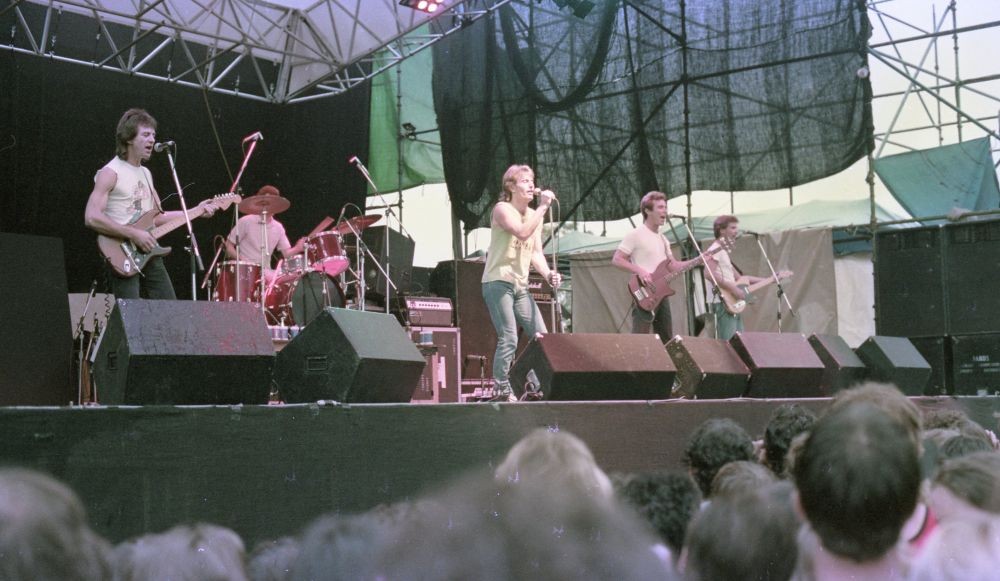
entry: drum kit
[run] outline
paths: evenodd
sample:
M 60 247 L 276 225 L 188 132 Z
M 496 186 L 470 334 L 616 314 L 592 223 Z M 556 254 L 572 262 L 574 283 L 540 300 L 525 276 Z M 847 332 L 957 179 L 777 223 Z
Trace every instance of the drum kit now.
M 302 252 L 282 259 L 273 272 L 269 271 L 270 255 L 264 256 L 261 264 L 245 261 L 230 260 L 219 262 L 214 271 L 216 284 L 211 298 L 216 301 L 232 301 L 253 303 L 262 306 L 268 326 L 305 326 L 326 307 L 345 307 L 346 274 L 351 271 L 351 264 L 343 240 L 344 235 L 360 232 L 380 219 L 378 215 L 364 215 L 344 220 L 331 226 L 333 219 L 327 218 L 305 238 Z M 283 212 L 291 206 L 286 198 L 270 195 L 256 195 L 245 199 L 239 205 L 239 213 L 261 215 L 262 240 L 265 235 L 267 217 Z

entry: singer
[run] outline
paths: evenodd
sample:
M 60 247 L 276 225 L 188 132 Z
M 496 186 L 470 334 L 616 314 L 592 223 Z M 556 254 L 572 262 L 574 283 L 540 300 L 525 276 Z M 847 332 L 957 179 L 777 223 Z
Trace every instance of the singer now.
M 156 137 L 157 121 L 143 109 L 132 108 L 124 113 L 116 126 L 116 156 L 97 172 L 93 189 L 88 199 L 85 212 L 85 225 L 99 234 L 122 241 L 130 241 L 140 252 L 147 253 L 158 247 L 156 237 L 145 227 L 147 215 L 151 219 L 149 226 L 164 224 L 182 215 L 181 211 L 163 212 L 150 172 L 143 164 L 152 155 Z M 176 295 L 161 257 L 155 255 L 142 268 L 142 276 L 120 276 L 105 262 L 109 290 L 116 298 L 140 298 L 140 294 L 151 299 L 175 299 Z M 217 206 L 209 199 L 199 205 L 205 217 L 214 214 Z
M 664 344 L 672 338 L 672 319 L 668 300 L 664 300 L 670 294 L 669 283 L 662 281 L 663 289 L 655 289 L 654 273 L 664 273 L 675 272 L 689 268 L 697 259 L 681 261 L 674 258 L 669 241 L 659 231 L 668 219 L 667 196 L 658 191 L 650 191 L 640 200 L 640 210 L 644 222 L 624 237 L 611 260 L 615 267 L 633 274 L 640 285 L 651 291 L 659 290 L 661 294 L 655 307 L 651 310 L 644 309 L 637 303 L 632 304 L 632 333 L 639 334 L 655 332 Z
M 553 191 L 536 191 L 533 171 L 528 165 L 512 165 L 504 173 L 499 201 L 494 207 L 491 218 L 491 238 L 482 283 L 482 293 L 498 338 L 493 364 L 494 400 L 505 401 L 516 401 L 509 379 L 509 371 L 517 346 L 517 330 L 519 325 L 528 336 L 548 332 L 542 316 L 528 290 L 529 269 L 532 265 L 555 289 L 561 282 L 561 277 L 557 270 L 549 268 L 542 249 L 541 232 L 546 212 L 555 198 Z M 529 207 L 536 194 L 540 197 L 536 208 Z

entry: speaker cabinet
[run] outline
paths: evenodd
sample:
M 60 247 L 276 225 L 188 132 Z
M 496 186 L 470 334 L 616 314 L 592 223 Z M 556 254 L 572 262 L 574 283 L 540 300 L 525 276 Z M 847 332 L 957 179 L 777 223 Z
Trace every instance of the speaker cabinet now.
M 929 380 L 931 372 L 931 367 L 908 338 L 902 337 L 872 336 L 856 349 L 856 353 L 868 368 L 868 378 L 877 381 L 893 383 L 905 394 L 911 396 L 922 395 Z
M 409 327 L 410 337 L 424 357 L 426 366 L 411 397 L 411 403 L 455 403 L 460 401 L 460 387 L 461 371 L 459 363 L 461 359 L 460 346 L 460 332 L 459 328 L 433 327 Z M 429 344 L 421 343 L 428 335 L 431 340 Z
M 71 359 L 73 352 L 72 330 L 79 320 L 71 321 L 67 292 L 66 269 L 61 239 L 0 232 L 0 320 L 3 324 L 0 341 L 0 406 L 44 405 L 67 405 L 77 399 L 76 381 L 73 376 Z
M 93 368 L 98 401 L 107 405 L 140 405 L 163 404 L 189 405 L 212 404 L 267 404 L 274 358 L 272 341 L 260 308 L 248 303 L 118 299 L 99 344 Z
M 294 403 L 334 400 L 345 403 L 398 403 L 409 402 L 424 370 L 425 360 L 407 333 L 392 315 L 335 308 L 327 308 L 278 353 L 273 377 L 285 402 Z
M 932 396 L 950 394 L 954 391 L 952 379 L 952 342 L 948 336 L 938 335 L 927 337 L 909 337 L 910 341 L 931 367 L 930 377 L 922 395 Z
M 954 391 L 955 395 L 1000 395 L 1000 334 L 975 335 L 953 336 L 951 342 L 952 363 Z
M 1000 333 L 1000 300 L 997 296 L 996 273 L 1000 271 L 1000 220 L 947 225 L 943 230 L 947 242 L 945 252 L 945 285 L 948 295 L 948 333 L 954 335 L 977 333 Z M 914 319 L 923 319 L 923 310 L 916 309 L 917 316 L 910 315 Z
M 512 366 L 510 377 L 515 394 L 520 397 L 527 390 L 541 392 L 543 399 L 552 400 L 640 400 L 663 399 L 669 398 L 676 369 L 657 338 L 652 335 L 608 334 L 565 334 L 551 333 L 537 337 L 529 343 L 524 353 Z
M 945 290 L 941 227 L 932 226 L 885 231 L 877 234 L 875 264 L 876 323 L 879 335 L 899 336 L 941 335 L 947 332 L 946 294 Z
M 825 368 L 820 386 L 821 394 L 825 396 L 830 396 L 841 389 L 845 389 L 864 380 L 867 373 L 867 368 L 864 363 L 850 347 L 844 339 L 838 335 L 814 334 L 809 337 L 808 342 L 822 362 Z
M 677 335 L 666 344 L 666 350 L 676 366 L 679 384 L 674 394 L 690 398 L 708 399 L 740 397 L 744 395 L 750 378 L 750 370 L 728 342 L 714 338 L 681 336 Z
M 740 332 L 730 339 L 730 343 L 750 370 L 751 374 L 746 395 L 750 397 L 769 398 L 798 397 L 819 397 L 825 367 L 802 333 L 792 333 Z
M 392 294 L 411 292 L 412 284 L 412 274 L 415 245 L 414 241 L 401 233 L 385 226 L 373 226 L 362 231 L 362 239 L 369 249 L 378 259 L 380 265 L 385 268 L 396 287 Z M 384 299 L 386 287 L 385 277 L 371 261 L 370 257 L 365 258 L 365 279 L 367 286 L 367 294 L 375 298 Z M 352 244 L 353 235 L 348 238 L 347 245 Z M 386 248 L 386 231 L 389 236 L 388 248 Z M 354 260 L 353 253 L 349 253 L 352 261 Z

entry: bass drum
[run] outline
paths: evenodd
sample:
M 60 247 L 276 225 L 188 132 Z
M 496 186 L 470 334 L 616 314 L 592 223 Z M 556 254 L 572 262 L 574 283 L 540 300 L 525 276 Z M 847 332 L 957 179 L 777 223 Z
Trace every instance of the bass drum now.
M 323 272 L 308 272 L 298 275 L 287 275 L 277 279 L 266 295 L 265 302 L 268 324 L 275 325 L 292 325 L 305 326 L 321 313 L 325 307 L 344 307 L 346 303 L 343 292 L 337 280 Z

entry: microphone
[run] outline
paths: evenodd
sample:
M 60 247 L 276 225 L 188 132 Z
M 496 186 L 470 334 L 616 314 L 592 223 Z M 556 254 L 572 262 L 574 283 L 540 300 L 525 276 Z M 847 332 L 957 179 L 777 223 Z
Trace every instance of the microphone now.
M 165 141 L 167 142 L 155 143 L 153 148 L 155 152 L 161 152 L 165 149 L 176 146 L 174 141 Z
M 342 206 L 340 213 L 336 222 L 337 225 L 341 224 L 346 210 L 346 204 Z
M 742 230 L 743 235 L 744 234 L 751 235 L 756 237 L 760 237 L 762 235 L 759 233 L 754 231 L 748 230 Z
M 682 220 L 686 220 L 688 218 L 684 215 L 680 215 L 669 213 L 668 212 L 667 217 L 668 219 L 673 218 Z
M 351 156 L 353 157 L 349 158 L 348 163 L 351 165 L 357 165 L 361 162 L 357 156 Z
M 249 141 L 262 141 L 263 139 L 262 132 L 258 131 L 246 137 L 242 140 L 243 145 Z

